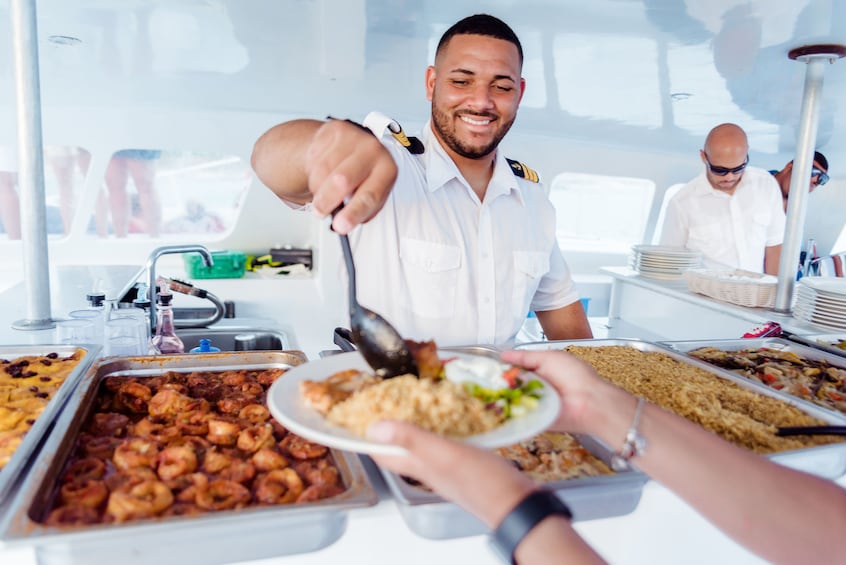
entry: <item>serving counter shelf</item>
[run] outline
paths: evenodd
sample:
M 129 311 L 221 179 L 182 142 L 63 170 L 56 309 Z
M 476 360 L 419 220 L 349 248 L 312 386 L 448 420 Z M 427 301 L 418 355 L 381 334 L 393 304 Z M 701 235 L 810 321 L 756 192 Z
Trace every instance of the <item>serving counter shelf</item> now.
M 634 339 L 589 339 L 585 340 L 535 342 L 516 345 L 516 349 L 547 350 L 561 350 L 568 346 L 599 347 L 621 346 L 628 347 L 644 352 L 655 352 L 662 353 L 681 363 L 702 369 L 717 378 L 732 382 L 740 387 L 781 401 L 791 405 L 811 416 L 832 424 L 846 425 L 846 416 L 792 396 L 690 356 L 685 352 L 705 345 L 719 347 L 719 343 L 734 343 L 738 346 L 754 347 L 757 340 L 752 339 L 734 340 L 712 340 L 656 343 Z M 846 472 L 846 442 L 841 442 L 767 454 L 766 457 L 776 462 L 796 469 L 832 479 L 840 477 Z M 824 352 L 816 352 L 819 356 L 824 356 Z
M 315 551 L 338 541 L 346 528 L 348 511 L 377 503 L 375 490 L 358 457 L 346 452 L 330 450 L 345 489 L 340 494 L 316 501 L 226 510 L 190 516 L 172 516 L 78 527 L 50 526 L 43 521 L 54 488 L 97 396 L 100 383 L 107 377 L 148 377 L 173 372 L 284 369 L 306 362 L 306 356 L 300 351 L 256 351 L 197 355 L 167 355 L 144 357 L 108 357 L 91 367 L 72 394 L 12 501 L 7 515 L 0 524 L 0 539 L 10 548 L 26 546 L 33 548 L 39 564 L 72 564 L 87 565 L 110 564 L 118 560 L 123 564 L 173 563 L 181 565 L 225 563 Z

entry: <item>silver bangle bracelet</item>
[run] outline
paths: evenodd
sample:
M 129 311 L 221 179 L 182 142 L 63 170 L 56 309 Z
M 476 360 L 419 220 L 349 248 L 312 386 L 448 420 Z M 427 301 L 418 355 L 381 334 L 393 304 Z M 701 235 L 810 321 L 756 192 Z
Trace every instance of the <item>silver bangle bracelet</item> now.
M 647 440 L 640 434 L 638 430 L 645 400 L 639 396 L 632 425 L 627 432 L 624 443 L 620 451 L 612 455 L 610 462 L 613 470 L 618 471 L 622 471 L 629 468 L 629 461 L 633 458 L 644 454 L 647 446 Z

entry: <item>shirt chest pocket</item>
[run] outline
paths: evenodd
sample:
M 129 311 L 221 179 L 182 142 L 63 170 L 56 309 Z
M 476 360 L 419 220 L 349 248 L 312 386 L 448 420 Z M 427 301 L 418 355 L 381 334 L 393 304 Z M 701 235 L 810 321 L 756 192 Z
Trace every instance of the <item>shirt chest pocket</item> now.
M 516 316 L 523 318 L 528 311 L 529 306 L 542 277 L 549 271 L 550 265 L 549 254 L 544 252 L 524 251 L 514 251 L 514 287 L 512 307 Z
M 400 242 L 400 256 L 406 283 L 404 287 L 407 293 L 405 302 L 416 316 L 427 318 L 449 318 L 454 314 L 459 272 L 462 264 L 462 255 L 460 247 L 408 238 L 402 238 Z

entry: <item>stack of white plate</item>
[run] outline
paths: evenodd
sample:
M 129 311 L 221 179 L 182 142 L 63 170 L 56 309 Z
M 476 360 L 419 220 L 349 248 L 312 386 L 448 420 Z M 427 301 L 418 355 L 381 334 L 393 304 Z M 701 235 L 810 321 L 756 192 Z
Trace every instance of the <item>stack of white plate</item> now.
M 846 329 L 846 278 L 830 277 L 803 277 L 797 284 L 797 296 L 793 311 L 793 316 L 800 320 L 828 328 L 839 329 Z
M 677 280 L 682 278 L 683 273 L 689 269 L 699 266 L 701 259 L 701 253 L 697 251 L 692 251 L 682 247 L 651 245 L 636 245 L 632 247 L 631 268 L 645 277 L 664 280 Z

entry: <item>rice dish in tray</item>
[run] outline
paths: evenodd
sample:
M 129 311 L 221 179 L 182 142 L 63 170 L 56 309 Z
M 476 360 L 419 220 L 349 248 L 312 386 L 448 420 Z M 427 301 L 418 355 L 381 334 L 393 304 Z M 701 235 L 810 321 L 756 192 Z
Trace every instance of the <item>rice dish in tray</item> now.
M 780 437 L 775 435 L 776 427 L 822 425 L 827 423 L 785 402 L 741 387 L 700 368 L 685 364 L 664 353 L 656 352 L 643 352 L 631 347 L 621 346 L 569 346 L 564 349 L 592 365 L 601 376 L 630 392 L 700 425 L 732 443 L 759 453 L 773 453 L 844 441 L 842 437 L 826 436 L 808 436 Z

